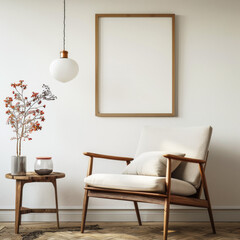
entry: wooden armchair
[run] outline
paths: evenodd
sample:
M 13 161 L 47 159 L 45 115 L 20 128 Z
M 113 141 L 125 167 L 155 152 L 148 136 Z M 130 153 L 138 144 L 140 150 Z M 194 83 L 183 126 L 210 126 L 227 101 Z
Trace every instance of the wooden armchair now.
M 186 155 L 195 155 L 191 147 L 195 145 L 197 156 L 202 156 L 202 159 L 196 158 L 184 157 L 168 154 L 164 155 L 167 159 L 167 164 L 166 177 L 163 178 L 144 176 L 133 175 L 127 176 L 123 174 L 92 174 L 93 162 L 93 158 L 101 158 L 109 160 L 125 161 L 128 165 L 134 158 L 113 156 L 99 154 L 86 152 L 85 155 L 90 157 L 86 181 L 81 227 L 81 232 L 84 232 L 88 203 L 89 197 L 112 199 L 129 201 L 133 201 L 139 225 L 142 225 L 137 202 L 160 204 L 164 204 L 164 224 L 163 239 L 167 240 L 170 204 L 190 206 L 200 207 L 208 209 L 210 219 L 213 233 L 216 233 L 214 223 L 205 174 L 206 161 L 208 152 L 208 148 L 212 130 L 212 127 L 188 128 L 176 129 L 165 135 L 170 130 L 166 129 L 157 129 L 153 127 L 148 127 L 143 130 L 136 156 L 142 152 L 151 150 L 158 150 L 164 147 L 168 152 L 174 145 L 177 151 L 186 152 Z M 137 179 L 146 182 L 146 180 L 151 181 L 157 179 L 159 185 L 164 184 L 164 190 L 158 191 L 148 191 L 148 189 L 142 189 L 136 186 L 131 186 L 131 179 Z M 188 190 L 188 194 L 178 192 L 175 195 L 177 183 L 185 184 L 189 190 L 195 189 L 194 193 Z M 178 168 L 171 174 L 171 168 L 172 160 L 182 161 Z M 186 144 L 177 145 L 174 139 L 179 140 L 179 133 Z M 150 143 L 164 138 L 164 136 L 168 136 L 164 142 L 158 141 L 156 145 Z M 121 186 L 127 183 L 125 188 L 117 185 L 118 178 L 122 182 Z M 204 191 L 205 199 L 200 199 L 202 187 Z M 201 141 L 191 139 L 193 137 L 199 137 Z M 175 190 L 171 189 L 171 184 L 175 184 Z M 163 145 L 167 144 L 170 148 Z

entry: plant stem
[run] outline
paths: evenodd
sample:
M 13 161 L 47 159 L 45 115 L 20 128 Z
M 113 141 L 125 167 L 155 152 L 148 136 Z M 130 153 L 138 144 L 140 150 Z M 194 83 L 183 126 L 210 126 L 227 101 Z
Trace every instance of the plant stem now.
M 21 95 L 24 108 L 24 115 L 22 123 L 22 129 L 20 137 L 19 146 L 19 154 L 21 157 L 21 151 L 22 139 L 24 131 L 25 122 L 26 114 L 26 104 L 23 94 L 23 90 L 22 88 L 22 93 L 19 95 Z
M 19 146 L 19 154 L 21 157 L 21 150 L 22 140 L 24 129 L 24 125 L 22 128 L 22 132 L 20 137 Z
M 17 139 L 16 150 L 17 156 L 19 156 L 18 149 L 18 137 Z
M 16 132 L 17 142 L 16 146 L 16 150 L 17 156 L 19 156 L 18 145 L 19 145 L 18 134 L 18 125 L 17 123 Z

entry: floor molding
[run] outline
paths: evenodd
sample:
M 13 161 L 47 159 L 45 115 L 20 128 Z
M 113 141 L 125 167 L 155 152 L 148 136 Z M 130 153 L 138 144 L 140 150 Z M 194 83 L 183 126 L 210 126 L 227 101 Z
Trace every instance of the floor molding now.
M 136 215 L 134 210 L 124 209 L 113 210 L 111 209 L 89 209 L 87 216 L 87 221 L 117 221 L 115 222 L 124 221 L 136 221 Z M 194 222 L 209 221 L 207 211 L 206 209 L 171 209 L 170 214 L 170 221 L 189 221 Z M 214 209 L 213 212 L 214 218 L 216 222 L 240 222 L 240 209 Z M 163 221 L 163 209 L 140 209 L 141 217 L 143 221 Z M 81 210 L 77 209 L 60 209 L 59 212 L 60 217 L 60 221 L 81 221 Z M 41 214 L 32 213 L 23 215 L 22 221 L 56 221 L 56 215 L 47 213 Z M 0 212 L 0 222 L 14 221 L 15 215 L 14 210 L 2 209 Z

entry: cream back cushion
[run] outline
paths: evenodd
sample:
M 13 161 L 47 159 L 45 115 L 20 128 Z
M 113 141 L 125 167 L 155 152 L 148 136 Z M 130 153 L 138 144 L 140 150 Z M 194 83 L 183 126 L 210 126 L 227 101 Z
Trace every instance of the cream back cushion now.
M 166 176 L 167 160 L 164 156 L 166 154 L 171 154 L 180 156 L 184 157 L 186 155 L 185 154 L 173 152 L 159 151 L 153 151 L 149 152 L 146 152 L 141 154 L 137 157 L 127 166 L 123 172 L 123 174 L 142 175 L 164 177 Z M 172 160 L 171 163 L 171 172 L 173 172 L 178 166 L 181 162 L 180 161 Z
M 138 146 L 136 153 L 135 158 L 141 154 L 145 152 L 158 151 L 164 150 L 165 151 L 173 151 L 186 154 L 185 157 L 188 157 L 200 159 L 205 159 L 207 153 L 212 131 L 212 129 L 210 126 L 196 127 L 183 127 L 175 128 L 170 127 L 166 128 L 153 126 L 148 126 L 143 129 Z M 198 164 L 190 163 L 181 163 L 172 175 L 175 178 L 186 181 L 192 184 L 197 188 L 199 187 L 200 183 L 200 177 L 199 168 Z

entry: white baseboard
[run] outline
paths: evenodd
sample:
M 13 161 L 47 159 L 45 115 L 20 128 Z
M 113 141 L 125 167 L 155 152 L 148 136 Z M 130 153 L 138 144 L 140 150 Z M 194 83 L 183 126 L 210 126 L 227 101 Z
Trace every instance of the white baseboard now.
M 137 221 L 136 217 L 135 210 L 125 209 L 120 209 L 116 210 L 110 209 L 89 209 L 87 216 L 87 221 L 101 222 L 102 221 L 113 221 L 117 222 L 124 221 Z M 206 209 L 171 209 L 170 214 L 170 221 L 195 221 L 193 222 L 209 221 L 208 214 Z M 240 209 L 213 209 L 214 220 L 217 222 L 240 222 Z M 163 209 L 140 209 L 140 214 L 143 221 L 163 221 Z M 60 221 L 81 221 L 81 210 L 77 209 L 69 209 L 71 210 L 63 209 L 59 210 Z M 23 215 L 22 221 L 56 221 L 56 214 L 44 213 L 39 214 L 33 213 Z M 5 209 L 0 211 L 0 222 L 14 221 L 14 217 L 15 215 L 14 210 L 9 210 Z

